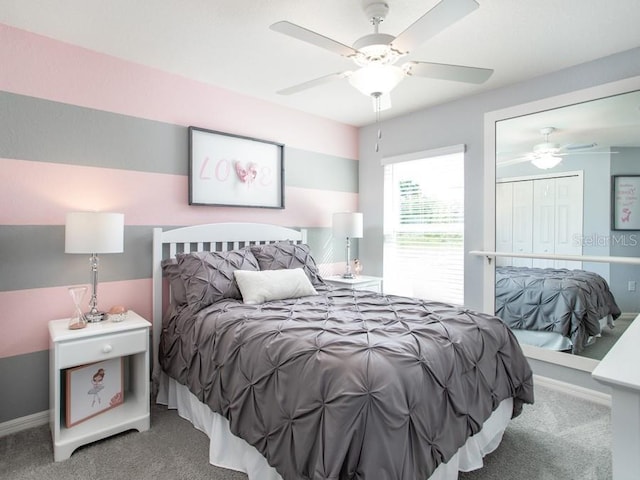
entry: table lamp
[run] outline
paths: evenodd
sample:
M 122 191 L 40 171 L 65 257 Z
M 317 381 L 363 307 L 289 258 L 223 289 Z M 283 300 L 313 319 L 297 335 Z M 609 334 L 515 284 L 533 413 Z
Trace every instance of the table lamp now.
M 98 322 L 104 319 L 104 313 L 98 310 L 97 293 L 99 254 L 108 253 L 122 253 L 124 240 L 124 214 L 120 213 L 92 212 L 72 212 L 67 214 L 65 228 L 65 253 L 78 254 L 89 254 L 92 284 L 92 294 L 89 304 L 89 311 L 85 316 L 88 322 Z
M 358 212 L 341 212 L 333 214 L 333 233 L 334 237 L 342 237 L 346 238 L 346 266 L 345 273 L 341 276 L 344 278 L 354 278 L 351 268 L 350 252 L 351 242 L 352 238 L 363 238 L 363 214 Z

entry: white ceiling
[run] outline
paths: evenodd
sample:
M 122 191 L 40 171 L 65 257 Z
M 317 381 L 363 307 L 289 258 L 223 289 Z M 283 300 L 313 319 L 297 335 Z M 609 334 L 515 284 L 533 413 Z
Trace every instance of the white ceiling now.
M 278 90 L 328 74 L 352 69 L 351 60 L 270 30 L 269 25 L 280 20 L 288 20 L 348 45 L 373 30 L 362 10 L 362 0 L 0 0 L 0 22 L 49 37 L 296 109 L 356 126 L 366 125 L 375 121 L 371 100 L 357 91 L 344 79 L 290 96 L 276 95 Z M 472 94 L 510 84 L 604 56 L 639 46 L 638 21 L 640 17 L 640 0 L 478 0 L 480 8 L 429 40 L 407 59 L 465 65 L 495 69 L 493 76 L 482 86 L 414 77 L 405 79 L 392 93 L 393 107 L 381 116 L 385 119 Z M 439 0 L 388 0 L 390 11 L 380 31 L 396 36 L 436 4 Z
M 534 145 L 546 141 L 540 130 L 550 126 L 555 129 L 548 137 L 548 142 L 571 146 L 597 144 L 593 148 L 582 150 L 579 155 L 590 154 L 617 147 L 640 147 L 640 91 L 633 91 L 624 94 L 601 98 L 590 101 L 512 118 L 498 122 L 496 126 L 496 150 L 498 164 L 506 164 L 532 151 Z

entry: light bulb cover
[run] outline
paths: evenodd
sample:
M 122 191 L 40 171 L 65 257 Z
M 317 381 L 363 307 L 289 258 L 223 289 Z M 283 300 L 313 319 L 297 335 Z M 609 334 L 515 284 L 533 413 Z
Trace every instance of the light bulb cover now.
M 556 167 L 561 161 L 562 157 L 554 155 L 548 154 L 544 154 L 535 157 L 531 160 L 532 164 L 538 168 L 543 169 L 548 169 Z
M 400 68 L 395 66 L 378 64 L 373 63 L 358 69 L 349 76 L 349 83 L 365 95 L 370 96 L 377 94 L 386 94 L 393 90 L 398 85 L 405 75 L 404 71 Z

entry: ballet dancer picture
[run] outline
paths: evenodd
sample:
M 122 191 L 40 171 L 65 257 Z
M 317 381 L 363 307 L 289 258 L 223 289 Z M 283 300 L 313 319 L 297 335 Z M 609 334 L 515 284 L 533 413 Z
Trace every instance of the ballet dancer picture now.
M 98 406 L 101 403 L 100 392 L 104 387 L 103 383 L 105 372 L 103 368 L 99 368 L 92 378 L 92 388 L 88 391 L 88 395 L 92 395 L 92 400 L 91 407 L 94 407 L 98 402 Z
M 65 423 L 68 428 L 120 405 L 124 404 L 124 363 L 122 358 L 115 358 L 99 362 L 72 367 L 66 370 L 65 389 Z

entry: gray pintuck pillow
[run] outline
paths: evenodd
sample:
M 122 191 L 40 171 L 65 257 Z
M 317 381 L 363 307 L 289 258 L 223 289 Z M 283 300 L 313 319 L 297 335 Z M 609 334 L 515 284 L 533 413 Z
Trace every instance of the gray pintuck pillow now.
M 171 304 L 175 306 L 183 305 L 187 303 L 187 300 L 185 287 L 177 260 L 173 258 L 162 260 L 161 265 L 164 275 L 168 278 L 170 286 L 171 296 Z
M 200 310 L 224 298 L 242 299 L 233 272 L 237 270 L 248 270 L 259 271 L 259 264 L 249 248 L 241 249 L 223 252 L 203 252 L 180 254 L 176 256 L 185 288 L 187 301 L 190 307 Z
M 324 282 L 320 275 L 317 265 L 310 252 L 310 248 L 305 244 L 296 244 L 284 241 L 265 245 L 252 245 L 250 248 L 258 262 L 260 270 L 272 270 L 302 268 L 313 285 L 323 285 Z

